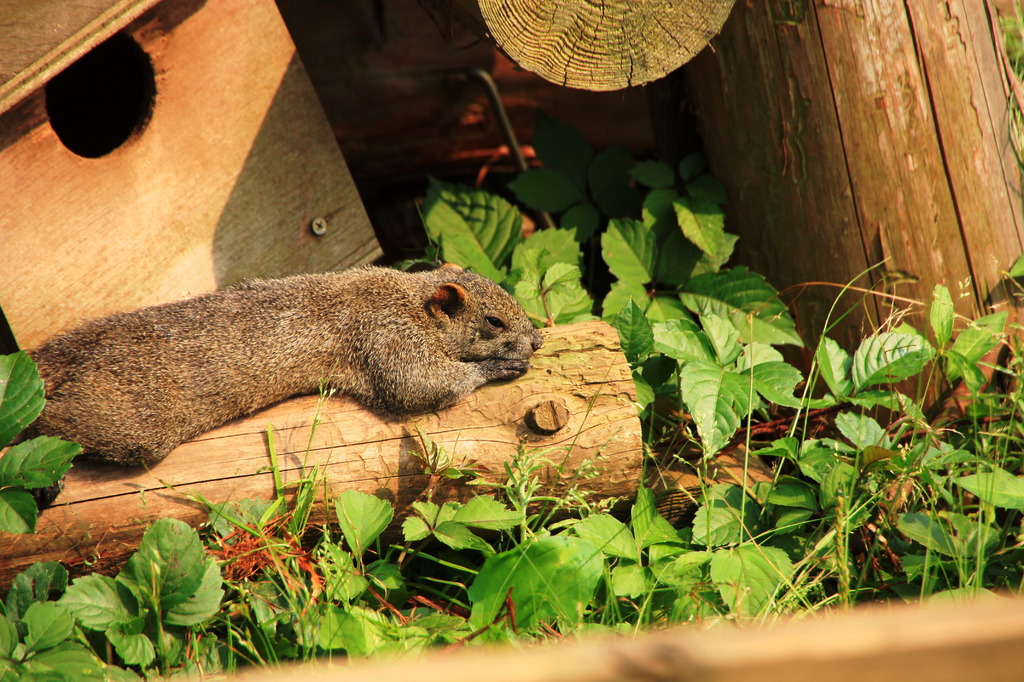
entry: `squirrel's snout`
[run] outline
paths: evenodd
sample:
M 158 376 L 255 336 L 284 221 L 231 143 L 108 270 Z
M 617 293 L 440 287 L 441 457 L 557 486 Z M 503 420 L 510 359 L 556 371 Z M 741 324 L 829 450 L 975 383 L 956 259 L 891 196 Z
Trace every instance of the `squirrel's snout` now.
M 534 330 L 532 339 L 531 344 L 534 351 L 539 350 L 543 345 L 543 337 L 535 330 Z

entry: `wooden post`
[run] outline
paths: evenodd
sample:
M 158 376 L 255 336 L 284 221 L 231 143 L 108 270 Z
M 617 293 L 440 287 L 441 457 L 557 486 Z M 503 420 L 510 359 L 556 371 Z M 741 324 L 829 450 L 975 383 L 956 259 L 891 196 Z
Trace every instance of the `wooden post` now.
M 282 478 L 289 489 L 315 465 L 320 467 L 334 496 L 345 490 L 361 490 L 393 501 L 400 522 L 409 504 L 419 498 L 428 481 L 421 462 L 423 450 L 417 427 L 445 448 L 453 466 L 477 468 L 488 481 L 504 480 L 504 463 L 513 457 L 520 445 L 559 466 L 547 468 L 548 491 L 556 494 L 576 482 L 599 497 L 631 496 L 639 485 L 642 455 L 641 436 L 631 372 L 619 349 L 617 333 L 606 323 L 593 322 L 543 330 L 546 345 L 531 360 L 533 367 L 522 379 L 485 387 L 454 407 L 407 422 L 385 422 L 342 396 L 322 400 L 315 396 L 293 399 L 223 426 L 177 448 L 166 459 L 148 471 L 85 463 L 76 464 L 67 477 L 66 488 L 54 507 L 42 513 L 35 535 L 0 534 L 0 585 L 9 584 L 14 575 L 36 561 L 63 561 L 74 571 L 115 571 L 133 552 L 146 528 L 156 519 L 170 516 L 198 526 L 208 515 L 196 495 L 214 503 L 248 498 L 273 499 L 274 491 L 267 441 L 272 438 Z M 464 500 L 480 491 L 463 480 L 439 483 L 434 501 Z M 597 477 L 581 478 L 585 465 L 599 472 Z M 322 513 L 313 521 L 327 522 Z
M 812 281 L 874 285 L 891 293 L 928 301 L 937 282 L 952 290 L 961 314 L 976 315 L 995 305 L 1015 305 L 1001 285 L 1001 275 L 1021 253 L 1024 216 L 1021 201 L 1021 176 L 1011 143 L 1011 75 L 1007 68 L 997 18 L 988 0 L 955 0 L 939 3 L 890 0 L 817 3 L 783 0 L 761 3 L 739 2 L 720 37 L 685 69 L 688 86 L 702 124 L 710 164 L 729 189 L 729 229 L 740 234 L 743 258 L 780 288 Z M 797 299 L 801 322 L 808 332 L 820 333 L 838 289 L 811 287 Z M 889 313 L 889 301 L 874 299 L 866 306 L 873 325 Z M 869 267 L 882 264 L 870 277 L 860 277 Z M 848 341 L 860 333 L 847 324 Z

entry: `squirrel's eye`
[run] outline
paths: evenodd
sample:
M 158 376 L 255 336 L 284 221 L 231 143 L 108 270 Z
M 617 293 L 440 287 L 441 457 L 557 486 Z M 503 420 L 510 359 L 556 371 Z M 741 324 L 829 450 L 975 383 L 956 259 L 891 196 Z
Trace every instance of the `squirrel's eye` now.
M 491 326 L 498 329 L 502 329 L 506 326 L 504 322 L 499 318 L 492 316 L 486 316 L 485 321 Z

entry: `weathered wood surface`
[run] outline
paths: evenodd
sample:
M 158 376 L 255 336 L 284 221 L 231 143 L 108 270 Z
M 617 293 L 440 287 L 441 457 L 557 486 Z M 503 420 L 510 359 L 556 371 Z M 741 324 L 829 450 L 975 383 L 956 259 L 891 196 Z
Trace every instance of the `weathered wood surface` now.
M 91 570 L 112 571 L 135 549 L 145 529 L 158 518 L 175 517 L 197 526 L 207 517 L 195 494 L 215 503 L 246 498 L 272 499 L 274 492 L 267 441 L 267 428 L 273 426 L 273 439 L 284 483 L 291 486 L 315 465 L 321 466 L 334 495 L 350 488 L 392 499 L 400 517 L 408 505 L 419 497 L 428 479 L 414 453 L 423 452 L 415 424 L 446 448 L 454 466 L 477 465 L 488 480 L 503 480 L 503 464 L 514 455 L 519 444 L 542 451 L 549 461 L 565 465 L 562 476 L 549 469 L 551 491 L 579 482 L 600 497 L 634 494 L 641 477 L 642 445 L 631 372 L 618 347 L 617 333 L 605 323 L 593 322 L 544 330 L 546 344 L 532 359 L 533 368 L 520 380 L 487 386 L 454 407 L 407 422 L 385 422 L 345 398 L 333 397 L 320 404 L 318 397 L 297 398 L 236 421 L 180 446 L 149 472 L 94 464 L 76 464 L 68 475 L 66 488 L 54 507 L 42 513 L 35 535 L 0 534 L 0 584 L 8 584 L 15 574 L 35 561 L 54 560 Z M 461 482 L 440 484 L 435 500 L 466 499 L 480 490 Z M 581 466 L 588 461 L 601 472 L 596 478 L 580 480 Z M 564 422 L 542 410 L 548 402 L 565 407 Z
M 458 20 L 449 3 L 403 2 L 296 0 L 277 0 L 280 9 L 366 202 L 371 202 L 377 192 L 384 207 L 395 203 L 395 185 L 421 183 L 426 172 L 443 177 L 475 175 L 486 163 L 511 168 L 493 109 L 479 83 L 459 76 L 469 68 L 482 68 L 493 76 L 519 140 L 527 144 L 531 140 L 537 108 L 571 122 L 598 149 L 622 144 L 639 156 L 654 153 L 646 91 L 640 87 L 612 93 L 575 90 L 557 86 L 516 65 Z
M 2 0 L 0 6 L 0 115 L 84 54 L 155 4 L 157 0 L 13 0 Z
M 996 598 L 972 604 L 949 604 L 881 606 L 823 617 L 819 615 L 770 627 L 737 629 L 724 625 L 703 631 L 692 628 L 678 628 L 634 638 L 603 638 L 522 649 L 502 648 L 449 650 L 425 659 L 392 663 L 311 663 L 270 671 L 254 671 L 237 676 L 239 680 L 284 682 L 342 680 L 353 682 L 414 679 L 418 682 L 476 682 L 485 670 L 488 682 L 647 682 L 651 680 L 689 682 L 890 682 L 960 682 L 964 680 L 1008 681 L 1024 679 L 1019 652 L 1024 643 L 1024 603 L 1019 599 Z
M 99 158 L 81 158 L 64 147 L 47 121 L 44 90 L 37 90 L 0 119 L 0 242 L 5 274 L 0 280 L 0 304 L 21 347 L 33 348 L 52 334 L 86 319 L 204 292 L 247 278 L 329 270 L 374 260 L 381 252 L 346 166 L 284 24 L 272 0 L 242 0 L 230 3 L 165 0 L 123 29 L 148 53 L 156 73 L 156 100 L 146 128 L 111 153 Z M 319 237 L 309 229 L 314 218 L 326 219 L 326 233 Z
M 1014 305 L 999 276 L 1022 252 L 1021 176 L 1011 146 L 1010 77 L 1005 70 L 999 24 L 987 0 L 959 0 L 937 3 L 874 2 L 831 3 L 739 3 L 720 36 L 685 69 L 690 93 L 703 124 L 709 161 L 728 189 L 730 229 L 739 233 L 743 258 L 780 288 L 810 282 L 858 283 L 927 302 L 936 283 L 944 283 L 956 296 L 963 285 L 968 295 L 958 301 L 957 312 L 976 315 L 992 306 Z M 797 300 L 802 326 L 819 334 L 837 290 L 813 286 Z M 879 324 L 890 312 L 889 301 L 869 299 L 859 323 Z M 870 277 L 860 277 L 869 267 L 883 263 Z M 860 333 L 847 325 L 850 340 Z

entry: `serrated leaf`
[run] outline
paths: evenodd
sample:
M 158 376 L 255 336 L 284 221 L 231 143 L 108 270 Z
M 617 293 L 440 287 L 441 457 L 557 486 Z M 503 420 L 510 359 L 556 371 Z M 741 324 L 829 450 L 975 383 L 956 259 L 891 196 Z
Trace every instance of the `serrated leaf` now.
M 904 535 L 931 550 L 949 556 L 955 556 L 956 550 L 956 544 L 946 525 L 924 513 L 901 513 L 897 520 L 897 527 Z
M 69 638 L 74 630 L 74 620 L 66 607 L 54 602 L 36 602 L 29 607 L 23 620 L 26 627 L 25 646 L 29 652 L 41 651 L 53 647 Z
M 676 180 L 672 168 L 667 164 L 662 162 L 650 160 L 637 162 L 628 172 L 630 176 L 639 183 L 653 189 L 667 188 L 672 186 Z
M 188 626 L 198 625 L 215 615 L 218 611 L 224 594 L 219 566 L 210 558 L 206 563 L 202 581 L 196 591 L 184 602 L 166 611 L 164 615 L 164 621 L 167 625 Z
M 985 316 L 973 321 L 958 335 L 951 348 L 952 351 L 962 356 L 969 364 L 973 365 L 999 344 L 1005 335 L 1004 331 L 1008 315 L 1005 311 Z M 961 375 L 955 368 L 951 368 L 948 374 L 951 381 L 958 379 Z
M 757 519 L 758 506 L 750 500 L 743 501 L 744 494 L 738 486 L 718 484 L 709 487 L 702 502 L 694 516 L 692 537 L 694 541 L 708 547 L 716 547 L 737 543 L 750 536 Z
M 494 530 L 513 528 L 519 525 L 524 519 L 519 512 L 509 509 L 503 504 L 492 497 L 486 496 L 475 496 L 459 507 L 453 516 L 453 520 L 471 527 Z
M 335 504 L 335 513 L 346 542 L 353 553 L 358 557 L 363 555 L 370 545 L 388 525 L 393 517 L 394 510 L 390 503 L 374 496 L 354 490 L 347 490 L 338 497 Z
M 562 214 L 560 222 L 562 230 L 571 230 L 577 242 L 587 242 L 597 231 L 601 224 L 601 217 L 599 212 L 593 204 L 587 203 L 582 203 L 571 207 Z
M 651 325 L 654 337 L 654 347 L 656 351 L 681 362 L 704 361 L 710 362 L 715 360 L 715 351 L 707 334 L 691 321 L 686 319 L 676 319 Z
M 36 502 L 29 492 L 20 488 L 2 488 L 0 492 L 0 531 L 19 534 L 32 533 L 35 529 L 38 513 Z
M 933 299 L 929 311 L 929 316 L 931 327 L 936 339 L 936 345 L 940 347 L 945 346 L 952 338 L 954 315 L 954 306 L 949 290 L 941 284 L 936 284 L 933 291 Z
M 135 554 L 131 556 L 115 580 L 125 585 L 145 603 L 158 602 L 160 610 L 164 613 L 189 599 L 198 589 L 204 578 L 205 551 L 196 531 L 180 520 L 169 518 L 160 518 L 145 533 Z
M 652 280 L 655 257 L 655 240 L 651 231 L 639 221 L 631 220 L 612 220 L 601 238 L 602 255 L 611 272 L 620 280 L 642 285 Z
M 701 258 L 700 250 L 685 238 L 680 231 L 676 230 L 663 238 L 656 248 L 656 261 L 653 279 L 665 285 L 677 286 L 684 285 L 691 279 Z
M 31 604 L 59 597 L 66 589 L 68 585 L 68 571 L 59 562 L 36 562 L 22 572 L 16 575 L 7 594 L 6 601 L 6 614 L 17 620 L 21 620 Z
M 415 516 L 409 516 L 403 522 L 402 526 L 403 536 L 406 541 L 412 542 L 420 540 L 427 537 L 430 533 L 430 528 L 422 518 Z
M 602 303 L 602 319 L 610 323 L 621 310 L 631 301 L 638 305 L 644 313 L 649 307 L 651 300 L 644 286 L 631 281 L 618 280 L 612 284 Z
M 101 682 L 120 679 L 132 679 L 131 674 L 118 668 L 107 668 L 83 645 L 76 642 L 65 642 L 50 649 L 37 653 L 28 660 L 26 667 L 29 672 L 26 679 L 43 680 L 70 680 L 88 682 L 94 680 Z
M 986 381 L 985 374 L 979 369 L 975 363 L 972 363 L 955 351 L 951 350 L 945 352 L 946 362 L 946 374 L 951 383 L 961 378 L 971 393 L 977 393 L 982 387 Z
M 734 614 L 748 616 L 755 616 L 768 606 L 774 596 L 790 579 L 794 570 L 793 564 L 784 551 L 778 548 L 764 545 L 745 544 L 735 548 L 717 550 L 712 557 L 710 565 L 711 576 L 724 602 Z
M 975 495 L 983 502 L 1003 508 L 1020 510 L 1024 509 L 1024 480 L 1000 468 L 994 468 L 992 471 L 969 475 L 954 479 L 956 484 Z
M 8 445 L 16 435 L 22 431 L 39 416 L 45 403 L 43 395 L 43 383 L 35 363 L 25 352 L 18 352 L 13 354 L 0 356 L 0 447 Z
M 10 448 L 0 459 L 0 485 L 21 486 L 27 488 L 39 488 L 53 485 L 63 477 L 71 467 L 71 460 L 82 450 L 80 445 L 50 436 L 40 436 L 20 443 Z
M 1007 274 L 1012 278 L 1017 279 L 1024 277 L 1024 255 L 1020 255 L 1014 262 L 1009 269 Z
M 686 183 L 686 190 L 692 199 L 715 205 L 722 206 L 727 205 L 727 197 L 724 186 L 718 179 L 709 174 L 703 174 Z
M 729 372 L 717 364 L 692 360 L 680 369 L 680 381 L 682 397 L 692 416 L 700 438 L 703 452 L 706 457 L 714 455 L 728 443 L 739 427 L 741 415 L 737 413 L 737 406 L 745 416 L 749 386 L 743 377 Z
M 688 313 L 681 303 L 676 297 L 669 295 L 655 295 L 650 298 L 650 302 L 645 312 L 649 320 L 653 323 L 665 322 L 677 319 L 688 318 Z
M 513 269 L 521 268 L 534 270 L 540 274 L 545 272 L 557 262 L 580 267 L 582 258 L 580 246 L 571 230 L 561 229 L 538 230 L 527 239 L 516 245 L 511 258 L 511 265 Z M 538 252 L 528 256 L 525 254 L 532 251 Z
M 114 648 L 125 664 L 145 667 L 151 664 L 156 658 L 154 643 L 144 634 L 136 632 L 127 632 L 115 627 L 107 630 L 105 634 Z
M 596 514 L 579 521 L 572 528 L 574 534 L 589 541 L 599 548 L 606 556 L 620 557 L 636 561 L 640 561 L 640 553 L 632 533 L 627 526 L 617 519 L 607 514 Z
M 632 162 L 629 152 L 625 147 L 615 146 L 601 151 L 591 160 L 587 174 L 591 195 L 600 212 L 611 218 L 619 218 L 639 213 L 642 199 L 638 190 L 629 184 L 628 170 Z
M 453 520 L 446 520 L 437 525 L 433 531 L 433 535 L 444 544 L 456 550 L 471 549 L 487 554 L 493 554 L 493 549 L 482 539 L 474 534 L 463 524 Z
M 720 364 L 724 366 L 733 363 L 740 355 L 743 349 L 739 341 L 739 331 L 728 321 L 712 313 L 701 316 L 701 322 L 714 350 Z
M 533 140 L 533 145 L 538 157 L 548 167 L 561 173 L 571 180 L 581 194 L 586 188 L 587 168 L 594 154 L 592 147 L 579 130 L 559 118 L 549 115 L 542 111 L 538 111 Z
M 0 612 L 0 661 L 5 658 L 10 658 L 19 642 L 17 629 L 13 622 Z M 0 667 L 0 673 L 4 672 L 2 667 Z
M 484 190 L 440 181 L 432 178 L 423 205 L 424 224 L 431 238 L 440 244 L 445 260 L 458 264 L 497 281 L 501 281 L 508 260 L 516 244 L 521 240 L 522 220 L 520 212 L 505 200 Z
M 577 267 L 562 263 L 556 263 L 544 273 L 542 279 L 538 279 L 537 273 L 527 272 L 523 273 L 523 279 L 515 283 L 514 296 L 531 319 L 540 320 L 547 326 L 558 324 L 567 324 L 592 319 L 591 310 L 593 301 L 582 285 L 581 272 Z
M 775 404 L 790 407 L 801 407 L 801 399 L 794 395 L 797 386 L 803 379 L 801 371 L 785 362 L 777 362 L 764 362 L 756 364 L 751 370 L 754 389 L 766 400 Z
M 823 337 L 815 353 L 815 359 L 822 377 L 833 394 L 839 399 L 847 396 L 853 391 L 853 381 L 849 378 L 852 365 L 852 359 L 846 351 L 835 341 L 827 337 Z
M 641 359 L 650 353 L 654 346 L 654 338 L 652 326 L 640 307 L 631 299 L 619 312 L 612 323 L 618 333 L 622 350 L 629 362 L 634 365 Z
M 651 490 L 642 485 L 638 490 L 631 512 L 630 527 L 638 549 L 644 549 L 656 544 L 675 543 L 679 542 L 679 537 L 672 525 L 659 513 Z
M 695 152 L 688 155 L 681 160 L 678 168 L 678 172 L 681 178 L 685 181 L 691 181 L 702 173 L 706 164 L 706 160 L 703 154 Z
M 603 556 L 599 548 L 587 540 L 564 534 L 539 538 L 488 558 L 467 591 L 473 605 L 469 624 L 475 629 L 493 623 L 509 594 L 514 602 L 516 624 L 520 630 L 531 628 L 540 622 L 577 623 L 581 620 L 584 608 L 591 600 L 602 575 L 604 565 Z
M 695 277 L 685 284 L 679 297 L 687 308 L 701 315 L 712 313 L 729 318 L 739 331 L 744 344 L 756 341 L 772 345 L 789 344 L 802 346 L 802 342 L 796 331 L 796 327 L 786 308 L 778 298 L 777 293 L 759 274 L 753 273 L 741 266 L 715 273 L 708 273 Z
M 872 446 L 887 447 L 890 442 L 885 431 L 876 420 L 869 416 L 850 412 L 842 412 L 836 416 L 835 423 L 840 432 L 859 450 Z
M 507 185 L 520 202 L 536 210 L 550 212 L 561 212 L 576 204 L 584 201 L 585 197 L 567 176 L 550 168 L 541 167 L 526 170 Z
M 100 574 L 90 574 L 74 580 L 59 601 L 69 609 L 83 626 L 95 630 L 105 630 L 115 624 L 129 621 L 133 615 L 119 593 L 114 579 Z
M 700 249 L 708 258 L 712 268 L 717 270 L 731 257 L 734 240 L 724 232 L 724 215 L 720 209 L 712 203 L 687 197 L 679 197 L 674 203 L 678 225 L 685 237 Z
M 923 337 L 917 334 L 894 332 L 884 332 L 870 337 L 863 342 L 854 354 L 852 362 L 852 378 L 856 392 L 871 385 L 896 382 L 914 376 L 920 372 L 933 356 L 934 350 Z
M 803 480 L 790 476 L 780 476 L 773 486 L 767 498 L 768 503 L 775 505 L 799 508 L 814 511 L 818 510 L 818 499 L 814 488 Z
M 660 239 L 666 237 L 670 234 L 681 234 L 676 218 L 674 202 L 680 195 L 673 189 L 655 189 L 648 193 L 642 204 L 641 217 L 643 223 Z

